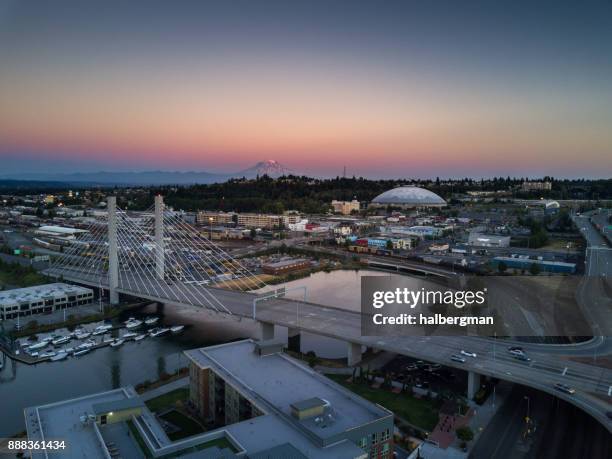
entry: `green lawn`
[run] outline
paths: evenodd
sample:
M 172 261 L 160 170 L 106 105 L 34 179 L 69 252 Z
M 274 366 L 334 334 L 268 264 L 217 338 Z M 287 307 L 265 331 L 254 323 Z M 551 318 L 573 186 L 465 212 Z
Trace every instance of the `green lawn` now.
M 204 432 L 203 428 L 191 418 L 176 410 L 173 410 L 161 416 L 161 418 L 167 421 L 181 429 L 180 431 L 168 434 L 168 437 L 173 441 L 175 441 L 192 436 Z
M 372 402 L 380 405 L 395 413 L 398 417 L 402 418 L 408 422 L 427 431 L 431 431 L 438 422 L 438 411 L 435 407 L 432 402 L 424 399 L 418 399 L 412 396 L 404 394 L 395 394 L 385 389 L 372 389 L 368 385 L 360 383 L 347 383 L 348 375 L 342 375 L 328 374 L 327 377 L 338 383 L 364 398 Z
M 156 412 L 169 408 L 176 406 L 176 403 L 180 401 L 185 401 L 189 399 L 189 388 L 180 388 L 175 390 L 159 396 L 145 402 L 147 406 L 151 411 Z

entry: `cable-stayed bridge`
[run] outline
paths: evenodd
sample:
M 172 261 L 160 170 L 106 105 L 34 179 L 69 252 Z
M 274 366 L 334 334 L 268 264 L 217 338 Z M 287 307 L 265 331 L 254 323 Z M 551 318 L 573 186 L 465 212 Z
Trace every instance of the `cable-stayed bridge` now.
M 91 226 L 90 230 L 71 243 L 46 271 L 49 276 L 108 290 L 111 304 L 118 304 L 120 293 L 167 304 L 203 308 L 238 319 L 249 318 L 261 324 L 261 337 L 268 339 L 274 337 L 274 325 L 289 327 L 289 335 L 307 332 L 338 339 L 348 342 L 348 364 L 357 364 L 361 359 L 362 346 L 408 355 L 416 358 L 468 370 L 468 396 L 472 396 L 478 388 L 480 375 L 492 376 L 537 388 L 559 396 L 577 405 L 597 418 L 612 431 L 612 426 L 606 415 L 612 399 L 612 370 L 575 361 L 549 346 L 523 344 L 533 359 L 528 363 L 518 361 L 507 353 L 504 344 L 491 339 L 470 337 L 385 337 L 361 336 L 361 313 L 309 303 L 305 294 L 301 300 L 286 298 L 284 290 L 268 285 L 245 265 L 212 242 L 205 229 L 198 229 L 185 222 L 181 214 L 165 209 L 162 198 L 157 196 L 154 207 L 145 212 L 131 213 L 117 207 L 115 197 L 108 197 L 106 218 Z M 451 361 L 450 356 L 463 349 L 476 353 L 479 357 L 460 363 Z M 555 383 L 567 384 L 577 390 L 572 396 L 555 390 Z M 567 355 L 573 354 L 573 346 L 567 346 Z

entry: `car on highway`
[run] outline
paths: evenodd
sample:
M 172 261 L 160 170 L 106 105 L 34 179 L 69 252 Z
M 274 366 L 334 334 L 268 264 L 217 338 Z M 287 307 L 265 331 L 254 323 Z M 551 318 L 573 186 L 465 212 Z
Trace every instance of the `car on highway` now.
M 606 414 L 607 417 L 611 420 L 612 420 L 612 411 L 608 411 Z
M 523 353 L 519 354 L 514 354 L 513 357 L 518 360 L 528 362 L 532 361 L 531 360 L 531 358 L 530 358 Z
M 517 349 L 512 349 L 508 352 L 514 356 L 523 355 L 525 355 L 523 350 L 519 348 Z
M 450 360 L 461 363 L 465 363 L 466 361 L 466 359 L 456 354 L 454 354 L 450 356 Z
M 558 390 L 567 394 L 572 395 L 575 393 L 575 389 L 565 384 L 561 383 L 556 383 L 554 387 Z
M 473 352 L 469 352 L 464 350 L 461 350 L 460 353 L 461 355 L 470 357 L 475 358 L 477 357 L 477 354 Z

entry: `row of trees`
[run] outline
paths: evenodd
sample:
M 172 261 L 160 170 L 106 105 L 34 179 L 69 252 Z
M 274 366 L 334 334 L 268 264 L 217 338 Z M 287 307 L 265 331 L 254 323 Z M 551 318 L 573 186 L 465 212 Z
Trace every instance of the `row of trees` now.
M 265 175 L 252 180 L 234 179 L 221 183 L 186 186 L 166 186 L 152 187 L 139 196 L 130 196 L 133 208 L 148 208 L 153 202 L 154 196 L 159 193 L 163 194 L 167 204 L 179 209 L 192 211 L 204 209 L 212 209 L 229 211 L 279 213 L 288 210 L 296 210 L 307 213 L 321 213 L 327 211 L 332 200 L 351 200 L 370 201 L 379 194 L 395 187 L 410 184 L 425 187 L 450 201 L 452 194 L 463 193 L 472 190 L 492 191 L 497 190 L 516 190 L 524 178 L 496 178 L 484 180 L 476 180 L 468 178 L 452 180 L 372 180 L 354 177 L 350 178 L 316 179 L 303 176 L 291 176 L 273 179 Z M 551 177 L 546 177 L 554 184 L 551 191 L 537 191 L 537 197 L 568 198 L 612 199 L 612 180 L 587 181 L 583 180 L 556 180 Z M 517 192 L 522 197 L 531 197 L 528 194 Z

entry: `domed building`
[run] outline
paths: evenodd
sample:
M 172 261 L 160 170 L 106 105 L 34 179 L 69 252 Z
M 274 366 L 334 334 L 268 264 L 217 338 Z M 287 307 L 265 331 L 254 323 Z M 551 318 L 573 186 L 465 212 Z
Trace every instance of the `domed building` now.
M 405 208 L 416 208 L 443 207 L 447 205 L 446 201 L 436 194 L 426 189 L 414 186 L 402 186 L 387 191 L 379 195 L 372 200 L 371 205 L 383 207 L 389 206 Z

